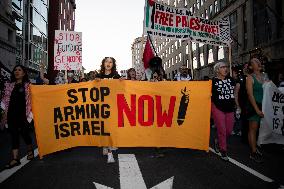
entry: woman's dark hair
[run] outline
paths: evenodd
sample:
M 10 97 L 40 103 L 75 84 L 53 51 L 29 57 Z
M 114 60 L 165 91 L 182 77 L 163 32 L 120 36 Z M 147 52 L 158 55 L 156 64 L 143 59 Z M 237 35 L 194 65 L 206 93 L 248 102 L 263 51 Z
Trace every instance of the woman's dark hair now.
M 11 80 L 10 78 L 11 82 L 16 82 L 15 74 L 14 73 L 16 68 L 20 67 L 23 71 L 25 75 L 24 76 L 22 80 L 22 83 L 29 83 L 30 81 L 28 77 L 28 75 L 27 68 L 25 66 L 21 65 L 16 65 L 13 69 L 13 70 L 11 74 Z
M 135 71 L 136 74 L 136 70 L 133 68 L 131 68 L 127 70 L 127 79 L 130 80 L 131 78 L 130 73 L 131 71 Z M 135 79 L 136 79 L 136 78 L 135 77 Z
M 247 69 L 249 74 L 252 74 L 253 72 L 253 70 L 249 67 L 252 66 L 252 61 L 253 59 L 257 59 L 261 62 L 258 56 L 252 56 L 249 61 L 248 64 Z
M 89 80 L 86 78 L 82 78 L 81 77 L 80 82 L 87 82 Z
M 113 68 L 112 66 L 111 73 L 115 74 L 113 73 L 117 73 L 116 66 L 116 60 L 112 57 L 106 57 L 102 60 L 101 65 L 100 74 L 104 74 L 105 72 L 105 65 L 104 65 L 106 60 L 109 58 L 111 59 L 113 63 Z
M 160 76 L 162 76 L 159 72 L 155 71 L 153 73 L 152 71 L 151 78 L 152 79 L 154 79 L 154 74 L 156 73 L 158 75 L 156 79 L 160 81 L 162 80 L 162 77 Z

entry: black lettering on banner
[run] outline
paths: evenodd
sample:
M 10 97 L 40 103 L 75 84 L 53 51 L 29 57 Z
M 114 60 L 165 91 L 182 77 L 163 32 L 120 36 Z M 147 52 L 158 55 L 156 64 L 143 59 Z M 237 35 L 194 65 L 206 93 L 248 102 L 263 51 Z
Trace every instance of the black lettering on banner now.
M 99 113 L 100 109 L 99 108 L 99 104 L 90 104 L 91 108 L 90 106 L 91 110 L 91 118 L 95 118 L 93 117 L 99 118 Z
M 273 102 L 282 103 L 284 103 L 284 95 L 280 93 L 274 92 L 272 99 Z
M 280 123 L 280 119 L 278 118 L 273 118 L 273 130 L 279 129 L 278 128 Z
M 72 104 L 76 103 L 78 101 L 78 97 L 72 94 L 72 93 L 76 93 L 78 92 L 74 89 L 70 89 L 67 91 L 67 95 L 72 99 L 68 99 L 68 102 Z
M 54 123 L 57 123 L 58 119 L 57 121 L 58 118 L 60 123 L 61 122 L 63 121 L 63 117 L 61 112 L 60 107 L 56 107 L 58 108 L 54 108 Z
M 90 110 L 89 112 L 90 108 L 89 104 L 86 104 L 86 110 L 88 120 L 90 117 Z
M 79 92 L 83 93 L 82 94 L 82 97 L 83 99 L 82 98 L 83 102 L 86 102 L 86 91 L 88 91 L 88 88 L 79 88 L 78 91 Z
M 88 121 L 83 121 L 83 135 L 86 135 L 86 132 L 89 136 L 90 134 L 90 130 L 89 126 Z
M 110 89 L 107 87 L 102 87 L 100 88 L 101 96 L 101 102 L 104 102 L 105 97 L 109 95 L 110 93 Z
M 277 115 L 277 111 L 278 111 L 280 107 L 278 106 L 273 106 L 274 114 L 276 117 Z
M 99 89 L 95 87 L 91 89 L 90 92 L 90 98 L 93 102 L 97 102 L 99 99 Z M 95 99 L 94 96 L 94 92 L 95 94 Z
M 68 129 L 67 129 L 69 126 L 67 123 L 62 123 L 62 125 L 61 123 L 59 127 L 61 131 L 60 136 L 63 138 L 71 136 L 70 135 L 70 133 Z M 65 129 L 66 126 L 67 128 Z
M 55 129 L 55 133 L 56 139 L 59 139 L 59 136 L 58 125 L 54 125 Z
M 102 120 L 101 125 L 101 135 L 104 136 L 110 136 L 110 133 L 106 133 L 104 130 L 104 122 Z
M 95 132 L 98 131 L 101 129 L 99 128 L 101 127 L 95 126 L 99 124 L 99 121 L 91 121 L 92 133 L 92 135 L 100 135 L 100 132 Z
M 75 107 L 76 119 L 78 120 L 81 116 L 83 120 L 84 118 L 85 120 L 85 110 L 84 105 L 78 106 L 77 104 Z
M 65 121 L 69 121 L 68 120 L 69 115 L 71 118 L 71 120 L 75 120 L 75 116 L 73 114 L 73 107 L 71 106 L 66 106 L 68 107 L 64 107 L 64 109 Z
M 105 119 L 109 118 L 110 116 L 110 111 L 105 110 L 108 109 L 110 109 L 110 105 L 106 104 L 102 104 L 101 107 L 101 117 Z
M 75 136 L 75 130 L 77 133 L 77 135 L 81 135 L 80 130 L 80 123 L 78 122 L 70 122 L 71 131 L 71 135 L 74 136 Z

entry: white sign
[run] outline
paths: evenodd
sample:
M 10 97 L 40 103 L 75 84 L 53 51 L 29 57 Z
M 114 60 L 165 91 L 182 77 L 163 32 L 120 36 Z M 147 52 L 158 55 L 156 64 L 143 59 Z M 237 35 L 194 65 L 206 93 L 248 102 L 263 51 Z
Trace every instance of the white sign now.
M 146 185 L 144 181 L 138 164 L 134 154 L 118 154 L 119 163 L 120 183 L 120 189 L 147 189 Z M 151 188 L 152 189 L 172 189 L 173 187 L 173 181 L 174 177 L 171 177 L 163 182 Z M 100 184 L 94 182 L 96 189 L 114 189 L 101 184 Z
M 188 40 L 193 41 L 199 43 L 206 43 L 206 44 L 227 46 L 231 43 L 230 32 L 230 23 L 228 17 L 217 20 L 210 20 L 200 17 L 195 16 L 189 9 L 185 8 L 181 8 L 167 5 L 162 2 L 158 2 L 157 0 L 146 0 L 146 3 L 144 15 L 144 34 L 150 34 L 154 36 L 168 38 L 176 40 Z
M 262 105 L 262 110 L 264 114 L 264 118 L 262 120 L 259 132 L 259 136 L 258 140 L 259 144 L 267 144 L 269 143 L 284 144 L 284 93 L 279 90 L 272 82 L 269 82 L 264 84 L 264 93 Z
M 54 70 L 82 70 L 82 32 L 66 31 L 57 30 L 55 31 L 54 52 Z

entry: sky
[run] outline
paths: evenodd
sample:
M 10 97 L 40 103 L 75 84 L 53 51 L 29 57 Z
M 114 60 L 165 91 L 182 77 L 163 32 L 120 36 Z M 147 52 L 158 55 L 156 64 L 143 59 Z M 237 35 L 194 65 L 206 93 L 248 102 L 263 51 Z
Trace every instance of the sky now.
M 118 71 L 128 69 L 132 66 L 132 58 L 131 45 L 136 37 L 141 37 L 143 32 L 143 26 L 144 8 L 145 0 L 76 0 L 75 25 L 75 30 L 78 32 L 82 32 L 83 44 L 82 54 L 83 66 L 86 70 L 85 73 L 100 68 L 100 65 L 103 58 L 111 56 L 115 58 L 117 62 L 117 67 Z

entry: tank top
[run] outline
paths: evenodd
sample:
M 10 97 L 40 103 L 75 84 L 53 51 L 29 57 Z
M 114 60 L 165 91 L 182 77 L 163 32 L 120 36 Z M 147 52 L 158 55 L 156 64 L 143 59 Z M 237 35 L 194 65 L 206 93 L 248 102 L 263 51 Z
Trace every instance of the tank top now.
M 262 88 L 263 83 L 259 82 L 256 78 L 255 75 L 252 75 L 253 79 L 253 95 L 254 97 L 256 102 L 261 104 L 262 103 L 263 95 L 263 86 Z

